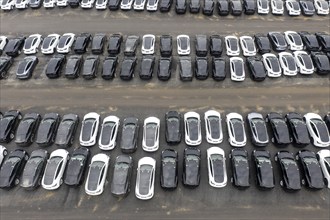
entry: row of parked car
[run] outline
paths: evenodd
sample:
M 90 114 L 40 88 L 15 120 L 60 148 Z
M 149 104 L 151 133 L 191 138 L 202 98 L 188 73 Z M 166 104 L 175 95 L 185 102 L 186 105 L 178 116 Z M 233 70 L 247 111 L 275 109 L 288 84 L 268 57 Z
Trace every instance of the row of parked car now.
M 330 128 L 330 114 L 326 115 L 323 120 L 317 113 L 308 113 L 303 116 L 298 113 L 290 112 L 284 118 L 280 113 L 272 112 L 268 114 L 265 119 L 262 114 L 254 112 L 248 114 L 246 118 L 252 142 L 255 146 L 262 147 L 266 147 L 271 140 L 275 145 L 284 147 L 292 143 L 297 146 L 304 147 L 312 142 L 317 147 L 330 147 L 330 141 L 329 132 Z M 70 147 L 73 143 L 79 122 L 79 116 L 75 114 L 66 114 L 61 118 L 59 114 L 55 113 L 46 113 L 42 119 L 39 113 L 26 113 L 23 118 L 18 110 L 10 110 L 5 113 L 1 119 L 0 124 L 0 142 L 7 143 L 14 139 L 17 145 L 25 147 L 31 145 L 34 141 L 41 147 L 47 147 L 54 143 L 58 146 L 63 148 Z M 120 125 L 120 119 L 113 115 L 108 116 L 104 118 L 101 125 L 100 115 L 94 112 L 90 112 L 83 117 L 79 140 L 79 145 L 87 147 L 91 147 L 98 143 L 99 148 L 103 150 L 112 150 L 116 147 L 118 132 Z M 184 132 L 185 143 L 190 146 L 199 146 L 202 142 L 201 122 L 200 115 L 195 112 L 188 112 L 184 114 L 183 121 L 180 113 L 176 111 L 170 111 L 165 114 L 165 136 L 167 144 L 176 144 L 180 143 Z M 132 153 L 136 151 L 138 145 L 139 127 L 139 119 L 134 117 L 128 117 L 123 120 L 120 145 L 120 148 L 123 153 Z M 228 140 L 231 146 L 236 147 L 244 147 L 247 141 L 247 137 L 245 129 L 245 122 L 242 115 L 233 112 L 226 115 L 226 123 L 228 131 Z M 152 116 L 145 119 L 143 123 L 143 132 L 142 149 L 147 152 L 156 152 L 159 148 L 160 124 L 160 119 Z M 207 142 L 211 144 L 220 144 L 223 140 L 223 131 L 221 114 L 214 110 L 210 110 L 204 113 L 205 129 L 205 137 Z M 272 138 L 269 138 L 267 127 L 267 121 L 269 123 L 272 133 Z
M 21 187 L 30 190 L 35 189 L 41 185 L 45 190 L 56 190 L 64 183 L 69 186 L 79 186 L 84 182 L 86 170 L 88 169 L 85 184 L 85 192 L 89 195 L 99 195 L 103 193 L 109 168 L 110 156 L 103 153 L 94 155 L 89 164 L 90 150 L 84 147 L 79 147 L 74 150 L 71 155 L 65 149 L 57 149 L 49 155 L 46 150 L 40 149 L 33 151 L 30 156 L 25 150 L 17 149 L 7 155 L 7 149 L 0 145 L 0 165 L 5 160 L 0 170 L 0 188 L 9 189 L 20 183 Z M 324 149 L 316 153 L 306 150 L 300 150 L 295 156 L 287 151 L 280 151 L 276 153 L 274 159 L 278 164 L 281 171 L 280 184 L 285 190 L 294 191 L 300 190 L 302 185 L 315 190 L 319 190 L 325 187 L 330 188 L 330 150 Z M 110 188 L 113 195 L 119 197 L 126 196 L 130 192 L 131 178 L 133 171 L 133 160 L 131 156 L 125 155 L 120 155 L 115 158 Z M 156 172 L 156 160 L 151 157 L 143 157 L 138 162 L 135 190 L 135 194 L 138 199 L 147 200 L 153 198 Z M 219 147 L 209 147 L 207 151 L 207 161 L 209 185 L 216 188 L 221 188 L 227 186 L 227 179 L 226 156 L 224 150 Z M 267 150 L 253 150 L 251 159 L 256 171 L 255 181 L 257 186 L 264 190 L 269 190 L 275 188 L 275 180 L 271 155 Z M 248 151 L 236 148 L 231 150 L 229 155 L 232 173 L 230 180 L 234 186 L 241 188 L 250 188 L 250 168 Z M 183 160 L 182 181 L 183 185 L 190 187 L 196 187 L 200 185 L 201 171 L 201 150 L 189 147 L 184 150 Z M 162 150 L 160 164 L 160 186 L 165 189 L 175 189 L 178 185 L 178 152 L 172 149 Z
M 185 14 L 188 7 L 191 14 L 192 13 L 198 13 L 202 10 L 203 14 L 210 16 L 214 13 L 215 6 L 219 15 L 224 16 L 231 14 L 235 16 L 240 16 L 243 12 L 247 15 L 252 15 L 256 13 L 262 15 L 266 15 L 270 13 L 274 15 L 283 15 L 286 7 L 287 13 L 291 16 L 297 16 L 301 14 L 308 16 L 312 16 L 316 13 L 318 15 L 329 15 L 329 1 L 325 0 L 261 0 L 202 0 L 175 0 L 175 10 L 177 14 Z M 68 5 L 74 8 L 79 6 L 84 9 L 89 9 L 94 7 L 99 10 L 104 10 L 108 8 L 111 10 L 129 10 L 133 9 L 137 11 L 141 11 L 145 10 L 152 12 L 159 10 L 162 12 L 169 12 L 173 3 L 173 0 L 2 0 L 1 7 L 2 10 L 25 9 L 29 7 L 33 9 L 39 8 L 42 6 L 47 9 L 57 6 L 61 8 L 67 7 Z

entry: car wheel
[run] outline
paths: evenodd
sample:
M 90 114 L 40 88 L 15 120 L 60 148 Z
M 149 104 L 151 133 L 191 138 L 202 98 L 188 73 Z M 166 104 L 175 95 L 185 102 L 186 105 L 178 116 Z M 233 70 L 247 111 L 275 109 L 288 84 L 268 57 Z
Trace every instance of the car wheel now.
M 25 155 L 24 158 L 26 161 L 29 159 L 28 155 Z
M 64 184 L 63 183 L 63 179 L 60 180 L 60 185 Z
M 296 157 L 295 157 L 297 161 L 299 160 L 299 156 L 297 154 Z
M 272 137 L 271 140 L 272 143 L 274 143 L 274 137 Z
M 283 180 L 280 181 L 280 186 L 283 187 Z
M 14 133 L 11 133 L 10 135 L 10 139 L 13 139 L 14 137 Z
M 8 152 L 6 151 L 8 150 L 4 150 L 3 155 L 4 156 L 6 156 Z
M 18 180 L 20 179 L 16 178 L 14 184 L 17 185 L 18 185 L 20 181 Z
M 274 158 L 275 161 L 278 161 L 278 157 L 276 155 Z
M 305 185 L 306 184 L 305 179 L 302 179 L 301 183 L 303 184 L 301 185 Z

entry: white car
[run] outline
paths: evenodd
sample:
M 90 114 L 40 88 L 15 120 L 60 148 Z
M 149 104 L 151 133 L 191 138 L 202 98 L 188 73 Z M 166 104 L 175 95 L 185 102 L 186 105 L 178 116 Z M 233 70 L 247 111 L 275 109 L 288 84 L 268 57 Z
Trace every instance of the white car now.
M 82 0 L 80 3 L 80 7 L 86 9 L 88 9 L 93 8 L 95 1 L 96 0 Z
M 44 54 L 52 54 L 54 53 L 59 41 L 60 37 L 60 35 L 58 34 L 51 34 L 44 38 L 41 48 L 41 52 Z
M 57 3 L 56 3 L 58 7 L 66 7 L 68 4 L 68 0 L 57 0 Z
M 200 116 L 198 113 L 194 112 L 188 112 L 184 114 L 184 118 L 185 136 L 185 141 L 187 145 L 194 146 L 200 145 L 202 140 L 201 133 L 201 127 Z
M 133 7 L 134 9 L 135 10 L 140 11 L 144 10 L 145 4 L 146 4 L 146 0 L 135 0 L 134 3 Z
M 276 77 L 280 77 L 282 72 L 278 58 L 277 59 L 276 55 L 269 53 L 267 53 L 262 55 L 263 59 L 264 66 L 265 66 L 268 77 L 272 77 L 272 78 Z
M 229 142 L 231 146 L 236 147 L 244 147 L 246 144 L 246 137 L 243 118 L 240 114 L 236 113 L 230 113 L 226 115 L 226 121 L 228 130 L 229 138 Z
M 138 163 L 137 174 L 135 192 L 135 194 L 137 198 L 143 200 L 147 200 L 152 198 L 154 194 L 155 171 L 156 167 L 156 160 L 150 157 L 144 157 L 140 159 Z
M 25 41 L 23 50 L 25 55 L 34 54 L 38 52 L 38 48 L 42 41 L 42 35 L 38 34 L 32 34 L 34 35 L 30 35 Z
M 257 0 L 257 10 L 258 14 L 268 14 L 269 12 L 269 0 Z
M 1 4 L 1 9 L 4 10 L 13 10 L 15 6 L 16 0 L 3 0 Z
M 240 39 L 240 44 L 243 52 L 243 56 L 255 56 L 256 54 L 256 49 L 255 45 L 254 40 L 251 36 L 241 36 Z
M 304 46 L 302 40 L 300 36 L 297 32 L 291 31 L 285 31 L 284 34 L 285 38 L 290 50 L 294 51 L 299 50 L 303 50 Z
M 8 41 L 8 38 L 5 36 L 0 36 L 0 51 L 1 53 L 4 49 Z
M 60 38 L 57 47 L 57 52 L 60 53 L 69 53 L 72 45 L 73 45 L 75 38 L 75 34 L 71 33 L 64 33 Z
M 80 136 L 80 145 L 83 146 L 91 146 L 95 145 L 97 136 L 100 118 L 100 115 L 94 112 L 90 112 L 84 116 L 82 123 L 82 126 Z
M 226 52 L 228 56 L 239 56 L 240 52 L 240 50 L 238 42 L 238 38 L 235 36 L 226 36 L 225 39 L 226 48 Z
M 287 10 L 288 14 L 291 16 L 297 16 L 301 14 L 301 11 L 300 6 L 298 1 L 294 0 L 286 0 L 286 5 L 285 3 Z
M 89 169 L 85 185 L 85 192 L 89 195 L 98 195 L 102 194 L 104 190 L 104 186 L 106 182 L 106 178 L 108 170 L 110 158 L 108 155 L 101 153 L 94 155 L 91 160 L 91 162 L 89 166 Z
M 146 11 L 157 11 L 158 5 L 159 0 L 148 0 L 146 9 L 148 10 Z
M 207 149 L 207 155 L 208 173 L 208 177 L 210 186 L 217 188 L 225 187 L 227 183 L 226 161 L 225 152 L 220 147 L 211 147 Z
M 69 152 L 63 149 L 57 149 L 51 153 L 46 165 L 41 184 L 44 189 L 49 190 L 54 190 L 60 187 L 63 182 L 62 178 L 66 167 L 66 165 L 69 159 Z
M 214 110 L 208 110 L 208 111 L 204 113 L 205 126 L 206 134 L 206 139 L 208 143 L 213 144 L 219 144 L 222 142 L 223 138 L 223 133 L 222 128 L 221 117 L 220 113 Z
M 57 2 L 57 0 L 44 0 L 43 3 L 44 8 L 54 8 Z
M 159 146 L 159 139 L 160 121 L 158 118 L 154 117 L 149 117 L 144 120 L 143 138 L 142 145 L 143 150 L 147 152 L 153 152 L 158 150 Z
M 298 66 L 300 74 L 313 74 L 314 72 L 314 66 L 312 60 L 310 56 L 307 52 L 303 51 L 296 51 L 294 52 L 293 52 L 295 59 L 297 67 Z
M 320 15 L 328 15 L 329 13 L 329 7 L 328 3 L 324 0 L 314 0 L 314 4 L 316 11 L 317 14 Z
M 316 155 L 318 159 L 325 179 L 325 184 L 329 189 L 330 187 L 330 150 L 326 149 L 318 151 Z
M 154 54 L 155 40 L 155 35 L 149 34 L 147 34 L 143 36 L 142 45 L 142 53 L 143 55 L 147 55 L 151 54 L 150 55 Z
M 108 2 L 108 0 L 96 0 L 95 7 L 95 8 L 99 10 L 103 10 L 107 8 Z
M 133 7 L 132 6 L 134 0 L 122 0 L 121 3 L 120 8 L 123 10 L 129 10 Z
M 188 35 L 178 35 L 177 38 L 177 46 L 178 54 L 181 55 L 189 55 L 190 53 L 190 39 Z
M 293 76 L 297 75 L 298 71 L 295 61 L 295 59 L 293 55 L 291 53 L 287 52 L 281 52 L 277 55 L 279 55 L 279 60 L 281 67 L 283 70 L 283 75 L 292 76 Z
M 271 0 L 271 4 L 272 14 L 277 15 L 283 15 L 284 11 L 284 5 L 282 0 Z
M 325 123 L 319 115 L 314 113 L 308 113 L 303 116 L 305 121 L 314 146 L 319 147 L 329 147 L 330 145 L 330 137 L 329 132 L 327 128 Z
M 103 150 L 111 150 L 115 148 L 116 146 L 116 142 L 118 131 L 120 124 L 120 120 L 118 117 L 114 116 L 109 116 L 105 118 L 104 118 L 103 122 L 101 126 L 101 130 L 99 140 L 99 148 Z
M 244 62 L 242 58 L 238 57 L 231 57 L 230 60 L 230 66 L 231 80 L 234 81 L 244 81 L 245 77 Z
M 15 7 L 15 8 L 20 9 L 24 9 L 28 8 L 29 2 L 29 0 L 16 0 Z
M 8 153 L 8 151 L 7 150 L 4 146 L 0 145 L 0 167 L 5 157 Z

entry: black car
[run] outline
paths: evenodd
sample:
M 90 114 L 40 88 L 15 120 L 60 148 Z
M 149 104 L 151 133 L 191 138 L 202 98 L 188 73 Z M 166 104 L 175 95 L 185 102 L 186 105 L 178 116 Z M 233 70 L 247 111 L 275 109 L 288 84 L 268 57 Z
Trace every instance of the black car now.
M 229 0 L 217 0 L 218 9 L 218 13 L 220 16 L 224 16 L 229 15 L 230 10 L 229 5 Z
M 39 150 L 35 150 L 31 153 L 30 157 L 26 163 L 22 174 L 20 186 L 26 189 L 31 189 L 31 190 L 35 189 L 40 186 L 44 170 L 47 163 L 47 158 L 48 160 L 49 155 L 47 151 L 42 149 L 37 149 Z
M 300 35 L 306 50 L 310 52 L 313 51 L 319 51 L 320 47 L 320 45 L 315 34 L 312 34 L 308 32 L 304 31 L 300 32 L 297 33 Z
M 121 2 L 121 0 L 109 0 L 108 4 L 108 8 L 111 10 L 118 10 Z
M 77 8 L 80 4 L 81 0 L 68 0 L 68 5 L 72 8 Z
M 176 0 L 176 2 L 175 9 L 177 14 L 185 14 L 186 12 L 187 7 L 186 4 L 187 4 L 186 1 L 187 0 Z
M 329 57 L 325 54 L 321 52 L 312 52 L 311 55 L 314 65 L 316 68 L 316 73 L 320 74 L 321 75 L 326 75 L 330 73 L 330 61 Z
M 165 81 L 165 80 L 169 80 L 171 76 L 172 60 L 172 58 L 170 57 L 162 57 L 159 59 L 158 70 L 157 74 L 159 79 Z
M 172 54 L 172 36 L 168 35 L 162 35 L 160 38 L 160 52 L 161 56 L 166 57 L 170 57 Z
M 303 116 L 298 113 L 293 112 L 289 112 L 285 117 L 286 122 L 287 121 L 290 133 L 293 138 L 293 143 L 299 146 L 305 146 L 309 144 L 310 144 L 310 138 L 309 134 L 305 121 L 303 120 Z
M 0 172 L 0 188 L 11 188 L 16 185 L 18 185 L 20 180 L 20 176 L 24 168 L 24 166 L 29 157 L 27 152 L 24 150 L 20 149 L 16 149 L 16 150 L 10 152 L 7 156 L 1 167 Z
M 106 35 L 102 33 L 97 33 L 99 34 L 95 34 L 92 40 L 92 50 L 91 50 L 93 54 L 103 54 L 104 47 L 106 40 Z
M 197 148 L 187 147 L 189 148 L 185 148 L 184 153 L 183 166 L 183 170 L 182 181 L 185 186 L 194 187 L 195 187 L 199 186 L 200 182 L 200 175 L 201 151 Z
M 237 149 L 232 149 L 230 154 L 229 155 L 230 160 L 231 158 L 232 174 L 231 181 L 236 187 L 243 188 L 248 188 L 250 185 L 250 177 L 249 172 L 250 174 L 249 167 L 248 153 L 245 149 L 235 148 Z
M 124 55 L 127 56 L 135 56 L 136 49 L 139 44 L 140 39 L 139 36 L 131 35 L 132 36 L 128 36 L 126 40 L 125 45 Z
M 29 7 L 33 9 L 37 9 L 40 8 L 43 2 L 43 0 L 30 0 L 29 3 Z
M 66 185 L 73 186 L 78 186 L 82 184 L 84 180 L 84 176 L 87 168 L 88 166 L 88 160 L 90 156 L 90 151 L 88 148 L 84 147 L 77 147 L 73 152 L 68 162 L 65 175 L 64 176 L 64 182 Z
M 261 54 L 270 53 L 271 51 L 271 45 L 268 37 L 262 34 L 258 34 L 254 35 L 255 40 L 255 44 L 257 45 L 258 52 Z
M 108 42 L 108 46 L 107 50 L 110 56 L 115 56 L 119 54 L 120 53 L 120 49 L 122 41 L 122 35 L 120 34 L 113 34 L 109 37 Z
M 35 136 L 38 126 L 40 122 L 41 118 L 40 114 L 36 113 L 26 113 L 23 118 L 20 122 L 17 129 L 15 139 L 15 143 L 18 145 L 23 147 L 28 146 L 34 141 Z
M 247 115 L 247 120 L 252 138 L 252 142 L 255 146 L 262 147 L 266 147 L 269 142 L 269 138 L 265 121 L 264 121 L 263 117 L 260 113 L 252 112 Z
M 315 153 L 307 150 L 302 150 L 297 153 L 296 158 L 297 161 L 300 161 L 304 175 L 303 174 L 304 178 L 302 178 L 302 184 L 312 189 L 323 189 L 325 185 L 324 182 L 324 178 L 321 167 Z
M 47 65 L 45 73 L 48 78 L 52 79 L 60 77 L 62 69 L 66 60 L 66 59 L 65 55 L 60 54 L 56 54 L 50 59 Z
M 278 145 L 280 145 L 284 146 L 290 144 L 292 141 L 287 125 L 281 114 L 274 112 L 272 112 L 268 114 L 265 121 L 270 123 L 273 134 L 273 136 L 271 139 L 272 142 Z
M 151 55 L 144 55 L 142 58 L 141 65 L 141 69 L 139 74 L 140 78 L 144 80 L 148 80 L 152 78 L 154 67 L 155 61 L 155 57 Z
M 165 132 L 166 142 L 169 144 L 179 144 L 181 141 L 182 134 L 181 115 L 179 112 L 175 111 L 170 111 L 165 114 L 166 127 L 166 134 Z
M 313 16 L 315 12 L 315 10 L 314 3 L 311 1 L 305 0 L 301 0 L 299 1 L 301 9 L 303 15 L 308 16 Z
M 55 144 L 63 148 L 70 147 L 73 143 L 75 134 L 79 123 L 79 119 L 78 115 L 72 114 L 66 114 L 68 115 L 64 115 L 61 121 L 57 130 L 56 138 L 55 139 Z
M 218 35 L 211 35 L 210 38 L 210 52 L 212 56 L 219 57 L 221 56 L 223 49 L 222 42 L 222 38 Z
M 16 37 L 18 38 L 9 39 L 9 40 L 5 47 L 4 52 L 9 56 L 13 57 L 17 57 L 21 52 L 24 45 L 25 39 L 25 37 Z
M 36 142 L 40 147 L 45 147 L 49 146 L 53 143 L 54 143 L 57 130 L 60 122 L 60 118 L 59 114 L 55 113 L 46 113 L 40 123 L 39 127 L 37 131 L 37 135 Z
M 319 33 L 315 33 L 316 39 L 317 37 L 318 42 L 321 47 L 320 49 L 324 52 L 327 53 L 325 52 L 330 52 L 330 35 L 323 32 L 317 32 Z
M 130 191 L 131 179 L 133 168 L 133 160 L 131 156 L 125 155 L 121 155 L 117 156 L 114 164 L 114 168 L 111 185 L 111 194 L 117 197 L 122 197 L 127 195 Z
M 169 12 L 172 4 L 172 0 L 160 0 L 159 6 L 159 10 L 162 12 Z
M 22 116 L 19 110 L 11 110 L 6 112 L 5 113 L 1 119 L 0 122 L 0 142 L 3 143 L 7 143 L 11 141 L 14 138 L 16 129 L 20 120 L 21 120 Z
M 243 5 L 244 11 L 246 15 L 251 15 L 255 14 L 256 8 L 256 1 L 252 0 L 243 0 Z
M 269 32 L 268 35 L 268 37 L 272 45 L 274 51 L 278 52 L 285 51 L 287 48 L 287 43 L 283 34 L 279 32 Z
M 120 77 L 122 80 L 130 80 L 134 77 L 134 73 L 135 67 L 137 63 L 137 61 L 136 57 L 127 57 L 125 56 L 122 62 L 121 68 Z
M 300 174 L 299 168 L 294 158 L 293 154 L 287 151 L 279 151 L 275 156 L 275 161 L 279 161 L 278 162 L 282 175 L 282 179 L 280 180 L 280 184 L 284 189 L 292 191 L 296 191 L 301 189 L 301 185 Z
M 193 75 L 192 69 L 192 65 L 191 58 L 189 57 L 179 57 L 180 73 L 180 79 L 183 81 L 192 81 Z
M 252 159 L 255 165 L 256 171 L 256 185 L 262 189 L 273 189 L 275 186 L 275 180 L 273 168 L 271 160 L 271 157 L 269 152 L 265 150 L 254 150 L 252 154 Z
M 162 151 L 161 158 L 161 172 L 160 183 L 162 188 L 167 189 L 174 189 L 177 187 L 178 183 L 178 154 L 175 150 L 171 149 L 167 149 Z
M 324 120 L 330 134 L 330 113 L 324 116 Z
M 217 81 L 220 81 L 225 79 L 226 77 L 226 60 L 224 58 L 214 57 L 212 59 L 212 78 Z
M 117 67 L 118 59 L 117 57 L 106 57 L 103 63 L 102 74 L 103 75 L 101 75 L 103 79 L 108 80 L 113 79 L 115 77 L 116 67 Z
M 99 63 L 99 57 L 94 55 L 89 55 L 91 56 L 87 56 L 84 62 L 83 67 L 82 75 L 84 79 L 92 79 L 96 77 Z
M 208 52 L 208 47 L 207 36 L 205 35 L 196 35 L 196 40 L 195 45 L 196 51 L 196 55 L 202 57 L 206 57 Z
M 132 153 L 136 151 L 137 147 L 137 142 L 139 130 L 139 123 L 138 119 L 133 117 L 129 117 L 124 119 L 122 130 L 121 145 L 120 147 L 122 152 L 125 153 Z
M 189 4 L 190 13 L 199 13 L 200 9 L 200 1 L 198 0 L 190 0 L 190 6 Z
M 249 57 L 245 60 L 247 60 L 247 65 L 250 71 L 251 80 L 252 79 L 255 81 L 261 81 L 265 80 L 265 79 L 267 75 L 263 62 L 262 58 L 258 57 Z
M 234 16 L 238 16 L 242 14 L 243 8 L 242 10 L 242 5 L 241 0 L 230 0 L 231 15 L 232 14 Z
M 214 0 L 204 0 L 203 14 L 209 16 L 213 15 L 214 7 Z
M 74 45 L 74 52 L 77 54 L 82 54 L 86 52 L 87 50 L 87 48 L 91 39 L 91 34 L 87 33 L 83 33 L 76 37 L 76 39 Z
M 81 55 L 73 55 L 69 57 L 66 64 L 65 73 L 65 77 L 70 79 L 74 79 L 78 77 L 79 77 L 82 64 L 83 64 L 83 59 Z
M 12 57 L 2 56 L 4 57 L 0 57 L 0 79 L 3 79 L 8 77 L 7 72 L 12 65 L 13 61 L 13 58 Z
M 209 73 L 208 66 L 208 61 L 206 57 L 196 57 L 195 64 L 195 77 L 200 80 L 204 80 L 208 78 Z
M 32 77 L 32 74 L 35 68 L 38 63 L 38 58 L 35 56 L 27 56 L 21 61 L 20 62 L 17 69 L 16 74 L 16 78 L 21 79 L 28 79 Z

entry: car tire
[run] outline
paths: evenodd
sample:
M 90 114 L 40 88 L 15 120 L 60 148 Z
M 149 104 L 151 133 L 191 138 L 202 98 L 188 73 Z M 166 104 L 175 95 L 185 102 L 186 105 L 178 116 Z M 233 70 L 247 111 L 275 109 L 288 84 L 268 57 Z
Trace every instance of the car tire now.
M 301 185 L 305 185 L 306 184 L 305 179 L 302 179 L 301 183 L 303 184 Z
M 275 140 L 274 141 L 274 137 L 273 138 L 272 136 L 271 141 L 273 144 Z
M 7 152 L 9 151 L 5 150 L 4 149 L 3 156 L 5 156 L 9 153 Z
M 17 185 L 18 185 L 20 181 L 18 180 L 20 179 L 16 178 L 14 184 Z
M 284 183 L 283 185 L 283 180 L 280 180 L 280 186 L 283 187 Z
M 15 133 L 11 133 L 10 135 L 10 139 L 13 139 L 15 135 L 13 134 Z
M 28 155 L 25 155 L 24 158 L 26 161 L 29 159 Z
M 274 159 L 277 163 L 278 160 L 278 157 L 276 156 L 275 155 Z
M 63 183 L 63 178 L 62 180 L 61 178 L 59 186 L 60 184 L 60 187 Z
M 299 159 L 299 156 L 297 154 L 295 158 L 298 162 Z

